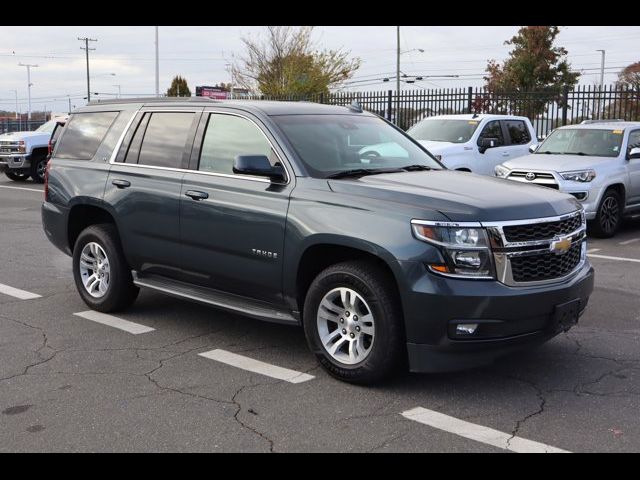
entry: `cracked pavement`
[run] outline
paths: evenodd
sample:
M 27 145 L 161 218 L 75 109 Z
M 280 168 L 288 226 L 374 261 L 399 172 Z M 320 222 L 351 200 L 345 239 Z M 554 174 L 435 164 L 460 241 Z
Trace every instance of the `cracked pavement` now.
M 373 387 L 359 387 L 338 382 L 325 374 L 308 350 L 301 329 L 264 323 L 143 290 L 133 308 L 117 316 L 156 329 L 148 334 L 134 335 L 72 315 L 88 309 L 76 293 L 70 269 L 70 259 L 50 245 L 42 231 L 39 212 L 41 195 L 35 192 L 0 189 L 0 283 L 40 294 L 41 298 L 23 301 L 0 294 L 0 452 L 27 451 L 209 451 L 291 452 L 308 451 L 366 452 L 490 452 L 502 450 L 407 420 L 401 412 L 419 406 L 510 434 L 571 451 L 640 451 L 640 264 L 593 259 L 596 270 L 596 289 L 578 326 L 541 347 L 503 359 L 491 367 L 453 374 L 421 375 L 401 373 L 387 383 Z M 197 355 L 218 348 L 316 376 L 309 382 L 291 384 L 225 365 Z M 590 241 L 590 248 L 601 248 L 601 254 L 640 258 L 640 242 L 620 248 L 619 241 L 640 236 L 640 222 L 630 223 L 616 239 Z M 12 184 L 2 177 L 0 185 Z M 41 188 L 28 182 L 24 187 Z

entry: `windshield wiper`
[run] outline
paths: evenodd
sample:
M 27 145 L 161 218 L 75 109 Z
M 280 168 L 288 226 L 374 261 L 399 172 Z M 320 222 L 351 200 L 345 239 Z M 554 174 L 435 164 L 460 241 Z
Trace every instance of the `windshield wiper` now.
M 403 167 L 402 168 L 401 166 L 402 170 L 409 171 L 426 171 L 433 170 L 433 168 L 427 165 L 415 164 L 416 165 L 411 165 Z
M 587 156 L 589 155 L 583 152 L 566 152 L 563 154 L 568 155 L 574 155 L 583 156 Z
M 337 172 L 327 175 L 326 178 L 333 179 L 355 176 L 362 176 L 379 174 L 388 173 L 394 173 L 401 172 L 404 170 L 395 168 L 393 169 L 364 169 L 360 168 L 358 169 L 354 169 Z
M 557 154 L 560 152 L 556 152 L 548 151 L 549 150 L 545 151 L 536 152 L 534 153 L 541 154 Z

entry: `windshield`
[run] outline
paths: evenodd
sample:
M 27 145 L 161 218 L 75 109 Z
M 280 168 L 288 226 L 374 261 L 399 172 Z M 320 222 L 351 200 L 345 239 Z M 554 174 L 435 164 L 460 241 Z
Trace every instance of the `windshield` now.
M 318 178 L 324 178 L 352 170 L 363 170 L 370 171 L 421 166 L 428 168 L 439 169 L 444 168 L 440 164 L 405 135 L 377 117 L 354 115 L 290 115 L 272 117 L 292 145 L 312 176 Z
M 417 140 L 430 141 L 437 141 L 455 143 L 464 143 L 469 141 L 478 126 L 480 122 L 476 120 L 446 119 L 425 119 L 409 129 L 407 133 Z
M 57 122 L 55 120 L 50 120 L 39 127 L 34 131 L 38 132 L 47 133 L 52 133 L 55 126 Z
M 534 153 L 539 154 L 571 154 L 588 156 L 611 157 L 617 157 L 620 152 L 623 136 L 623 130 L 615 129 L 579 129 L 560 129 L 553 131 Z

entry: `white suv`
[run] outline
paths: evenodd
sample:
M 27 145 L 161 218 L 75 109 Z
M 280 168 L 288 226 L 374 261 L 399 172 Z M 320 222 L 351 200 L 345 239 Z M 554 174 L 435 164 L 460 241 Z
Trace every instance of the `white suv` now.
M 537 143 L 534 129 L 529 119 L 521 116 L 477 114 L 461 114 L 457 115 L 442 115 L 425 118 L 406 132 L 418 141 L 449 169 L 467 171 L 487 175 L 493 175 L 495 166 L 507 160 L 527 155 L 531 145 Z
M 583 204 L 593 234 L 602 237 L 614 236 L 620 225 L 623 216 L 640 212 L 640 122 L 602 122 L 567 126 L 556 129 L 538 146 L 531 147 L 533 154 L 505 162 L 495 168 L 496 176 L 525 183 L 535 184 L 556 189 L 571 194 Z

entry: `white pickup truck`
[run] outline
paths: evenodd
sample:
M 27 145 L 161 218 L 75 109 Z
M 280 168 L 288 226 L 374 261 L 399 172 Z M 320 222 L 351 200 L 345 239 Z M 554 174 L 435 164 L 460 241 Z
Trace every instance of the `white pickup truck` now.
M 537 143 L 535 131 L 529 119 L 522 116 L 478 114 L 460 114 L 458 115 L 442 115 L 425 118 L 409 129 L 407 133 L 418 141 L 449 169 L 467 171 L 487 175 L 494 175 L 494 168 L 505 161 L 529 154 L 529 146 Z
M 43 183 L 44 179 L 49 143 L 53 130 L 60 119 L 53 119 L 41 125 L 36 131 L 11 132 L 0 135 L 0 172 L 4 171 L 7 177 L 15 181 L 24 181 L 31 177 L 35 183 Z

